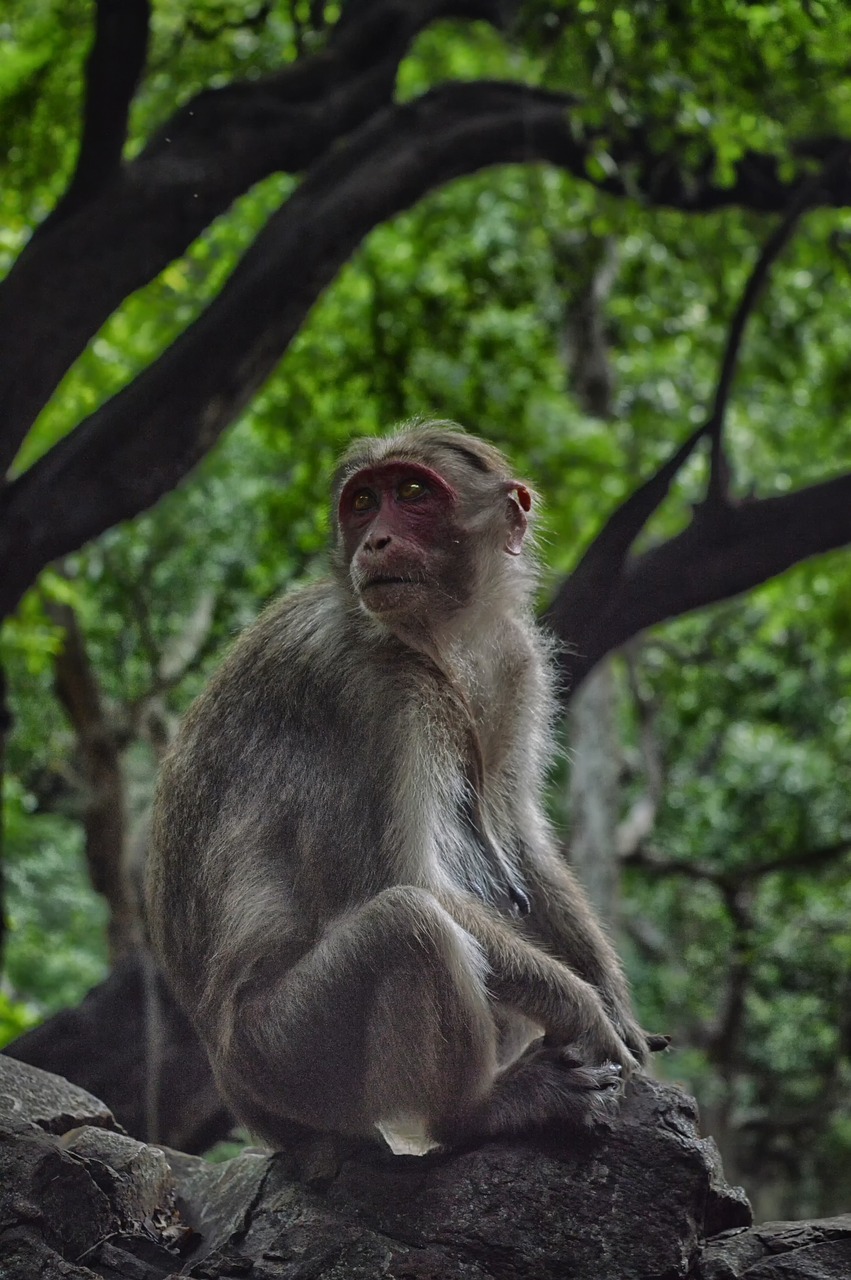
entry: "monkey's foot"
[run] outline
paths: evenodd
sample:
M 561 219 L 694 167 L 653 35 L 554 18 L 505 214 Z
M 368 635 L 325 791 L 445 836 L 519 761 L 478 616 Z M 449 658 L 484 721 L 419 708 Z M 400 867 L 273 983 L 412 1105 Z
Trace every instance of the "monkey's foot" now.
M 585 1130 L 611 1118 L 616 1114 L 623 1090 L 624 1073 L 620 1064 L 611 1062 L 596 1066 L 588 1065 L 586 1058 L 576 1046 L 557 1046 L 538 1042 L 500 1076 L 488 1102 L 486 1113 L 481 1118 L 486 1136 L 517 1133 L 554 1124 L 566 1124 L 575 1129 Z
M 584 1123 L 591 1125 L 611 1117 L 617 1112 L 624 1089 L 624 1073 L 620 1063 L 608 1062 L 598 1066 L 589 1066 L 575 1048 L 570 1046 L 545 1046 L 536 1052 L 537 1061 L 555 1073 L 553 1078 L 555 1086 L 559 1093 L 567 1095 L 568 1113 L 566 1118 L 573 1119 L 577 1104 L 576 1094 L 584 1095 L 581 1104 L 585 1109 Z

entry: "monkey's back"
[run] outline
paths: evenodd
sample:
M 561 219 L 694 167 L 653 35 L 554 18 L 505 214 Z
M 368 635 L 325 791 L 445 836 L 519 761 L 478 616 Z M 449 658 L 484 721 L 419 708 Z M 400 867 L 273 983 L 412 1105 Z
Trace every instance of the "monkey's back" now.
M 189 711 L 161 771 L 156 799 L 147 880 L 149 935 L 176 992 L 191 1012 L 204 995 L 198 972 L 228 966 L 245 973 L 274 936 L 295 958 L 314 943 L 325 922 L 398 880 L 399 868 L 389 864 L 386 850 L 399 786 L 404 784 L 407 719 L 425 719 L 433 728 L 440 717 L 440 695 L 428 662 L 389 635 L 385 637 L 355 608 L 346 608 L 332 583 L 321 583 L 289 594 L 275 603 L 237 641 L 227 659 Z

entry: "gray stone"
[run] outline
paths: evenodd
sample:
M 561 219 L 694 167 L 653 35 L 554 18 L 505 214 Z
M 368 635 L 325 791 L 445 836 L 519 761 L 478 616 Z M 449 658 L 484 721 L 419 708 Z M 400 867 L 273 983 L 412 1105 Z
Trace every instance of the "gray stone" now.
M 173 1206 L 175 1185 L 174 1175 L 164 1153 L 156 1146 L 141 1144 L 126 1135 L 86 1126 L 70 1131 L 59 1139 L 59 1145 L 86 1162 L 95 1181 L 107 1194 L 120 1219 L 127 1225 L 140 1223 L 160 1209 Z
M 847 1280 L 851 1275 L 851 1213 L 834 1218 L 795 1222 L 772 1222 L 738 1232 L 726 1232 L 711 1239 L 705 1244 L 695 1280 Z
M 677 1090 L 642 1080 L 631 1088 L 619 1119 L 587 1138 L 564 1132 L 421 1158 L 392 1156 L 376 1144 L 348 1144 L 344 1151 L 323 1142 L 304 1164 L 295 1149 L 289 1156 L 246 1153 L 219 1166 L 90 1125 L 67 1127 L 71 1112 L 103 1113 L 37 1071 L 31 1088 L 15 1087 L 13 1114 L 0 1133 L 0 1274 L 6 1280 L 165 1280 L 179 1273 L 205 1280 L 371 1280 L 609 1280 L 684 1280 L 699 1273 L 703 1280 L 736 1280 L 746 1266 L 749 1280 L 786 1280 L 786 1271 L 754 1272 L 767 1263 L 797 1265 L 787 1276 L 833 1276 L 848 1239 L 832 1225 L 814 1224 L 812 1235 L 784 1223 L 765 1234 L 729 1231 L 703 1248 L 707 1233 L 749 1225 L 747 1200 L 723 1180 L 714 1144 L 698 1135 L 695 1105 Z M 66 1131 L 59 1137 L 46 1131 L 59 1117 Z M 11 1063 L 18 1082 L 25 1068 Z M 293 1175 L 299 1165 L 311 1182 Z M 810 1270 L 801 1270 L 809 1251 Z
M 32 1124 L 50 1133 L 61 1134 L 80 1125 L 90 1125 L 108 1129 L 117 1127 L 112 1114 L 99 1100 L 84 1090 L 62 1078 L 0 1054 L 0 1123 L 8 1123 L 14 1126 L 17 1121 Z
M 193 1255 L 193 1259 L 199 1259 L 244 1237 L 274 1162 L 267 1153 L 247 1152 L 219 1164 L 212 1164 L 198 1158 L 165 1150 L 177 1185 L 177 1204 L 183 1217 L 201 1237 Z

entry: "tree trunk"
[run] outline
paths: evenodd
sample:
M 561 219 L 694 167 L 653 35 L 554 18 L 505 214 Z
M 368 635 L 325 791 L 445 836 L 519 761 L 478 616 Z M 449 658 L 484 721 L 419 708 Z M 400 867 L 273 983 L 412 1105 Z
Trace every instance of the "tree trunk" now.
M 84 793 L 82 818 L 85 836 L 85 852 L 92 885 L 106 900 L 109 909 L 108 936 L 110 958 L 113 962 L 133 952 L 141 943 L 140 924 L 131 899 L 124 871 L 126 824 L 125 786 L 118 735 L 106 711 L 97 676 L 89 658 L 83 633 L 75 613 L 71 606 L 51 604 L 48 611 L 64 630 L 63 644 L 55 660 L 55 681 L 57 693 L 76 735 L 76 746 Z
M 572 699 L 568 713 L 570 770 L 569 797 L 571 818 L 570 851 L 571 861 L 595 908 L 613 931 L 617 928 L 620 872 L 618 853 L 618 830 L 620 811 L 621 748 L 617 719 L 617 692 L 612 657 L 597 666 Z

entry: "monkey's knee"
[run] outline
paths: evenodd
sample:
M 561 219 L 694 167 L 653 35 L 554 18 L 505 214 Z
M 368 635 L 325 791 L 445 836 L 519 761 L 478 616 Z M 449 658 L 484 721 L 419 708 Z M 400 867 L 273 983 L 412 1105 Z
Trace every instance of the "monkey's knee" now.
M 428 972 L 452 983 L 478 999 L 484 999 L 488 965 L 480 943 L 455 920 L 432 893 L 418 886 L 398 885 L 386 889 L 369 901 L 360 913 L 369 924 L 371 946 L 377 956 L 416 964 L 416 975 L 422 975 L 424 963 Z

